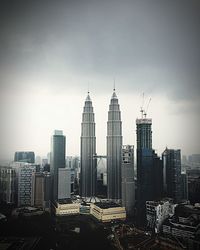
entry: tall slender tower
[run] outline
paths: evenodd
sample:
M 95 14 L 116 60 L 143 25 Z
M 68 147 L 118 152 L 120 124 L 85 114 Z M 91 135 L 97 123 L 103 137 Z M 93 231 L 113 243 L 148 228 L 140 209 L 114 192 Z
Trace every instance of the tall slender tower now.
M 164 192 L 167 197 L 173 198 L 175 202 L 180 202 L 181 198 L 181 151 L 180 149 L 176 150 L 174 149 L 170 149 L 166 148 L 162 155 L 163 161 L 163 166 Z
M 153 161 L 152 138 L 152 132 L 151 127 L 152 123 L 152 119 L 148 119 L 142 115 L 142 119 L 136 119 L 136 124 L 137 130 L 136 128 L 137 140 L 137 216 L 138 224 L 144 226 L 146 222 L 146 215 L 145 217 L 146 210 L 145 212 L 146 201 L 154 199 L 153 194 Z
M 107 131 L 107 179 L 108 195 L 108 199 L 112 199 L 117 201 L 121 199 L 121 168 L 122 140 L 122 127 L 121 116 L 120 107 L 118 103 L 118 99 L 114 89 L 112 97 L 110 102 L 108 114 Z
M 88 93 L 87 98 L 86 98 L 82 116 L 81 131 L 81 181 L 80 179 L 81 185 L 81 196 L 84 197 L 90 197 L 96 195 L 97 169 L 96 159 L 94 157 L 96 154 L 96 146 L 95 127 L 95 123 L 92 102 L 88 91 Z
M 151 177 L 152 171 L 152 157 L 153 153 L 152 148 L 152 132 L 151 127 L 152 123 L 152 119 L 142 118 L 140 119 L 136 119 L 136 124 L 137 128 L 136 132 L 137 136 L 137 178 L 138 192 L 139 190 L 138 196 L 140 200 L 145 200 L 146 195 L 149 199 L 150 197 L 149 192 L 151 192 L 150 186 L 152 185 L 152 181 Z
M 52 183 L 53 193 L 52 198 L 54 201 L 58 200 L 58 190 L 59 180 L 58 178 L 59 168 L 65 168 L 65 159 L 66 143 L 66 139 L 61 130 L 55 130 L 53 137 L 52 135 L 51 144 L 51 154 L 50 167 L 52 178 Z
M 123 145 L 122 148 L 122 205 L 126 207 L 127 216 L 128 215 L 132 216 L 134 211 L 135 197 L 135 192 L 134 173 L 134 146 L 132 145 Z

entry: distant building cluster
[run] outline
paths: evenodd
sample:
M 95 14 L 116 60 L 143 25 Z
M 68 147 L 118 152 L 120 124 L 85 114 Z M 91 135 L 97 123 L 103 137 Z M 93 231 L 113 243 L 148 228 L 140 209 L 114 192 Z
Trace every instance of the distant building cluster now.
M 26 151 L 27 152 L 15 152 L 14 161 L 17 162 L 22 162 L 31 163 L 35 163 L 35 156 L 34 152 L 30 152 Z
M 199 235 L 200 223 L 200 204 L 191 205 L 185 204 L 181 204 L 176 206 L 174 214 L 172 217 L 168 217 L 168 219 L 164 221 L 163 225 L 162 226 L 162 232 L 166 235 L 171 236 L 175 238 L 180 240 L 187 249 L 199 249 L 200 247 Z

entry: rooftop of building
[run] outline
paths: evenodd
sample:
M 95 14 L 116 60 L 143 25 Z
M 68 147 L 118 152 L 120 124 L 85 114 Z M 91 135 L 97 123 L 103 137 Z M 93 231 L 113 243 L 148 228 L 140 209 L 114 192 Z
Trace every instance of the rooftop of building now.
M 136 120 L 136 124 L 152 124 L 152 119 L 150 118 L 137 118 Z
M 33 153 L 34 155 L 34 151 L 17 151 L 14 153 L 25 153 L 25 154 L 29 153 Z
M 89 204 L 90 203 L 96 203 L 100 202 L 100 199 L 98 197 L 94 196 L 92 197 L 83 197 L 83 201 Z
M 63 131 L 61 130 L 54 130 L 54 135 L 63 135 Z
M 170 218 L 169 217 L 166 221 L 165 219 L 164 225 L 173 226 L 171 227 L 176 227 L 177 229 L 184 230 L 184 229 L 193 232 L 197 231 L 197 229 L 198 229 L 200 225 L 200 221 L 196 218 L 194 216 L 190 216 L 187 221 L 181 221 L 179 217 L 174 216 Z
M 120 205 L 114 202 L 108 201 L 110 202 L 99 202 L 93 203 L 100 208 L 105 209 L 118 207 L 122 207 Z
M 146 201 L 146 204 L 154 206 L 161 205 L 162 205 L 166 202 L 168 202 L 172 204 L 173 203 L 173 199 L 169 198 L 165 198 L 161 200 L 158 200 Z
M 197 205 L 195 206 L 188 204 L 180 204 L 176 207 L 175 212 L 176 216 L 182 217 L 186 217 L 184 218 L 191 216 L 189 215 L 198 214 L 196 215 L 200 216 L 200 206 Z
M 33 207 L 27 206 L 25 207 L 20 207 L 15 209 L 17 213 L 18 212 L 33 212 L 42 210 L 42 208 Z
M 64 199 L 59 199 L 57 202 L 62 205 L 63 204 L 72 204 L 73 203 L 71 198 L 68 198 Z

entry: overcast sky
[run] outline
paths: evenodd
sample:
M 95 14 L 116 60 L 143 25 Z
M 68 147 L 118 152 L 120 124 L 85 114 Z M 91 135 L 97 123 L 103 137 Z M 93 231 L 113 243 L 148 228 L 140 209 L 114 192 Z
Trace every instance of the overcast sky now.
M 122 112 L 123 144 L 136 144 L 135 129 L 136 131 L 135 119 L 140 116 L 140 108 L 142 101 L 142 93 L 145 92 L 145 103 L 152 97 L 147 116 L 153 118 L 153 146 L 160 155 L 166 146 L 170 148 L 180 148 L 183 154 L 200 153 L 200 119 L 199 115 L 200 105 L 200 36 L 199 32 L 200 22 L 200 1 L 170 0 L 107 0 L 103 1 L 77 0 L 16 1 L 2 0 L 0 4 L 0 153 L 0 160 L 12 160 L 15 151 L 26 150 L 33 150 L 38 155 L 45 156 L 50 150 L 50 138 L 54 129 L 62 129 L 67 139 L 67 155 L 78 155 L 80 150 L 81 115 L 88 88 L 88 82 L 95 113 L 97 145 L 97 154 L 106 154 L 106 127 L 108 107 L 113 87 L 113 79 L 116 78 L 116 91 Z

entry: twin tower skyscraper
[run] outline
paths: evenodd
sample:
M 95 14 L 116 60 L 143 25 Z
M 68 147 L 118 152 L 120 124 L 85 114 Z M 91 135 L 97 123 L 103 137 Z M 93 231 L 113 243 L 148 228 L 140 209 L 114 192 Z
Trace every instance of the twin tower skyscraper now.
M 116 200 L 116 201 L 121 199 L 121 170 L 122 134 L 122 127 L 120 107 L 118 101 L 116 93 L 114 88 L 110 102 L 108 114 L 107 131 L 107 196 L 108 199 Z M 96 146 L 95 123 L 95 119 L 92 101 L 88 91 L 88 93 L 83 110 L 81 128 L 81 174 L 80 179 L 81 197 L 91 197 L 96 195 L 97 181 L 97 161 Z

